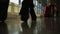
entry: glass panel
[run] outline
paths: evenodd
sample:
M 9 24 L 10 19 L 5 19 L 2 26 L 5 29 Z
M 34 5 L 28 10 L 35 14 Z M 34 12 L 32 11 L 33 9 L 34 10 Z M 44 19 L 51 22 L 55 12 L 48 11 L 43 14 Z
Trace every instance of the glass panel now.
M 42 7 L 43 9 L 42 4 L 43 3 L 40 3 L 36 0 L 33 1 L 33 2 L 35 6 L 35 11 L 36 15 L 41 16 L 39 15 L 43 15 Z

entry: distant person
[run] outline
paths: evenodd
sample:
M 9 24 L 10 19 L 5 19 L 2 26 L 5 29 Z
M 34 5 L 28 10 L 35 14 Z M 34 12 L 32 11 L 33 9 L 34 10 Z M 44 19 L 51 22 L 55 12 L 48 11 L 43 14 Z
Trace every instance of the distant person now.
M 57 8 L 55 5 L 55 2 L 52 0 L 50 0 L 46 7 L 44 9 L 44 17 L 54 17 L 55 12 L 56 14 Z
M 33 0 L 23 0 L 21 9 L 19 14 L 21 15 L 21 19 L 23 22 L 27 22 L 27 21 L 29 17 L 29 12 L 31 15 L 32 21 L 36 21 L 36 15 L 34 11 L 34 7 Z
M 0 0 L 0 22 L 4 22 L 5 21 L 7 17 L 7 13 L 9 4 L 9 0 Z

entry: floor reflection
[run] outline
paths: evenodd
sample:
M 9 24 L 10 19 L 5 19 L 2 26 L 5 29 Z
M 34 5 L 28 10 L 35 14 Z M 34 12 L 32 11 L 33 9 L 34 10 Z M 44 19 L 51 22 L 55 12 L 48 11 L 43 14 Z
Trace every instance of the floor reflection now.
M 35 34 L 32 32 L 34 32 L 36 25 L 36 21 L 31 23 L 31 27 L 29 29 L 29 26 L 26 22 L 22 23 L 22 26 L 23 32 L 19 34 Z
M 8 29 L 9 34 L 56 34 L 60 33 L 60 18 L 37 18 L 37 21 L 35 22 L 33 22 L 29 20 L 29 24 L 27 25 L 28 22 L 23 22 L 25 23 L 21 24 L 19 19 L 11 19 L 13 20 L 10 19 L 7 21 Z M 22 26 L 23 32 L 20 31 L 21 29 Z M 31 27 L 28 26 L 31 25 Z M 2 25 L 1 24 L 1 26 L 2 26 Z
M 58 22 L 56 22 L 57 28 L 56 27 L 57 34 L 60 34 L 60 18 L 58 17 L 56 21 Z
M 44 29 L 46 32 L 46 34 L 52 34 L 53 31 L 54 33 L 55 28 L 55 24 L 56 24 L 54 20 L 54 18 L 44 18 L 43 25 Z
M 0 22 L 0 34 L 8 34 L 7 24 L 3 22 Z

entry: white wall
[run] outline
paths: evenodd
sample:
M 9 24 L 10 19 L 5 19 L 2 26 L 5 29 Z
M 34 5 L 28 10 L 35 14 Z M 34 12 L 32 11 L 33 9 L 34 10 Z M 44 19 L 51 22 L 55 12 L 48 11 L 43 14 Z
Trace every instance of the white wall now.
M 12 3 L 9 4 L 8 12 L 9 14 L 13 14 L 18 15 L 20 11 L 20 6 L 17 4 L 12 5 Z
M 10 2 L 12 2 L 16 4 L 19 4 L 19 0 L 10 0 Z

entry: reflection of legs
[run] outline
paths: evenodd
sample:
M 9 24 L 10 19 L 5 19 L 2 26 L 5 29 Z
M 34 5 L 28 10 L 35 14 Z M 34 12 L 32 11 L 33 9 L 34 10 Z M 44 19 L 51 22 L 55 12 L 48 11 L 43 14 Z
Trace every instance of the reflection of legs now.
M 32 19 L 32 20 L 36 21 L 36 16 L 34 10 L 34 8 L 30 7 L 30 12 Z
M 30 31 L 30 34 L 34 34 L 38 32 L 35 32 L 37 24 L 37 22 L 32 22 L 31 27 L 29 31 Z

